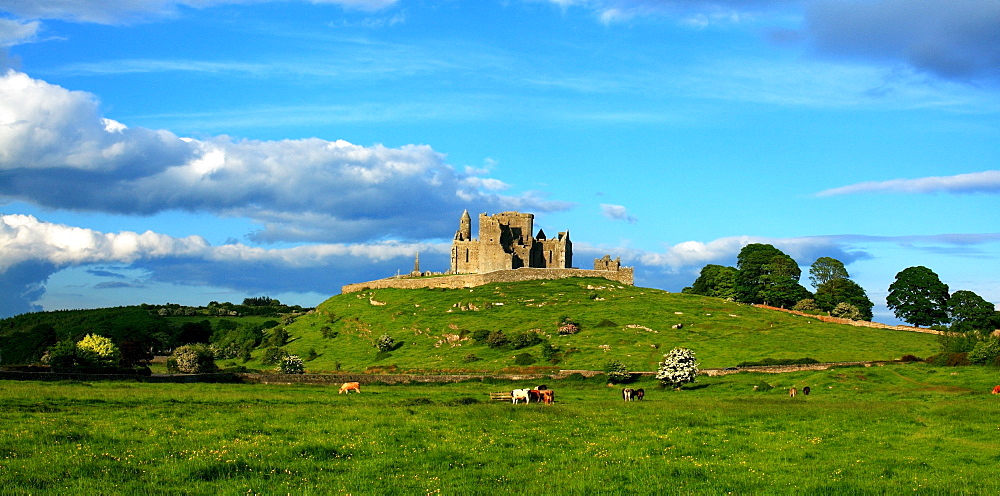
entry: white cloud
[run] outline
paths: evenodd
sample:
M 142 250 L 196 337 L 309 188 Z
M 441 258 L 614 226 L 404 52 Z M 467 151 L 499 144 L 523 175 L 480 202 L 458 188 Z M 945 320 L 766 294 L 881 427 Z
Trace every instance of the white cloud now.
M 637 220 L 634 216 L 630 215 L 625 207 L 621 205 L 607 204 L 600 204 L 600 207 L 604 216 L 609 219 L 614 220 L 623 220 L 633 225 Z
M 25 19 L 54 19 L 104 24 L 120 24 L 177 15 L 178 7 L 203 8 L 228 4 L 250 4 L 266 2 L 270 0 L 8 0 L 0 4 L 0 10 Z M 306 0 L 310 3 L 337 5 L 341 7 L 364 10 L 378 10 L 395 4 L 397 0 Z
M 899 179 L 875 182 L 866 182 L 825 190 L 815 194 L 819 196 L 830 196 L 865 193 L 907 193 L 911 194 L 944 193 L 960 194 L 979 193 L 995 194 L 1000 193 L 1000 169 L 987 171 L 949 176 L 930 177 L 911 179 Z
M 35 40 L 40 30 L 40 23 L 37 21 L 30 21 L 26 22 L 21 20 L 5 19 L 0 18 L 0 47 L 11 46 L 30 42 Z
M 95 96 L 68 90 L 9 70 L 0 80 L 0 197 L 19 199 L 47 207 L 126 214 L 151 214 L 171 209 L 249 218 L 265 227 L 254 236 L 259 241 L 297 240 L 326 241 L 359 241 L 392 237 L 418 239 L 450 236 L 457 215 L 465 208 L 483 211 L 520 209 L 542 212 L 569 208 L 569 203 L 547 200 L 540 193 L 500 194 L 509 185 L 473 169 L 457 170 L 445 162 L 445 157 L 426 145 L 406 145 L 398 148 L 316 139 L 270 141 L 236 140 L 223 136 L 201 140 L 179 137 L 167 131 L 132 128 L 101 116 Z

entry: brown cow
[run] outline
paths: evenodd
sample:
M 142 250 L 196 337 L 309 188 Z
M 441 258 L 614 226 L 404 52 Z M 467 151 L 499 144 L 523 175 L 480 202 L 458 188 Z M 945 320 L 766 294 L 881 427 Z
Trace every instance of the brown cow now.
M 554 403 L 554 391 L 549 389 L 541 390 L 542 396 L 542 400 L 546 405 L 550 405 Z
M 360 394 L 360 384 L 357 382 L 348 382 L 342 384 L 338 393 L 339 394 L 345 393 L 345 392 L 349 394 L 350 390 L 353 390 Z
M 992 394 L 1000 394 L 1000 385 L 996 385 L 992 390 Z
M 528 392 L 529 399 L 537 403 L 542 401 L 543 397 L 544 390 L 534 389 L 529 389 Z
M 797 394 L 797 390 L 794 387 L 789 390 L 789 396 L 794 398 Z
M 639 401 L 643 400 L 644 396 L 644 389 L 640 388 L 634 391 L 633 396 L 635 400 L 639 400 Z

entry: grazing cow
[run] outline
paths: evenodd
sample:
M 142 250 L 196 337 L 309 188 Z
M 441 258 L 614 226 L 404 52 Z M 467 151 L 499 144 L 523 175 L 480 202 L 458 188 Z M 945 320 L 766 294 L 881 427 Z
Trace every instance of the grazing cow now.
M 623 400 L 626 402 L 634 400 L 633 399 L 634 393 L 635 391 L 631 388 L 624 388 L 622 391 Z
M 633 395 L 635 400 L 639 400 L 639 401 L 643 400 L 644 396 L 644 389 L 640 388 L 635 390 Z
M 544 404 L 549 405 L 553 404 L 554 400 L 554 391 L 546 389 L 541 391 Z
M 544 390 L 530 389 L 532 390 L 528 390 L 529 399 L 535 401 L 536 403 L 542 401 L 543 394 Z
M 790 397 L 794 397 L 797 395 L 797 391 L 794 387 L 789 390 L 789 395 Z
M 802 388 L 802 391 L 804 395 L 809 395 L 811 390 L 809 386 L 806 386 Z
M 512 404 L 517 404 L 519 399 L 523 399 L 526 404 L 530 402 L 529 389 L 516 389 L 512 391 Z
M 1000 385 L 996 385 L 992 390 L 992 394 L 1000 394 Z
M 346 382 L 348 383 L 343 383 L 339 390 L 338 394 L 347 393 L 349 394 L 350 391 L 353 390 L 360 393 L 360 386 L 358 382 Z

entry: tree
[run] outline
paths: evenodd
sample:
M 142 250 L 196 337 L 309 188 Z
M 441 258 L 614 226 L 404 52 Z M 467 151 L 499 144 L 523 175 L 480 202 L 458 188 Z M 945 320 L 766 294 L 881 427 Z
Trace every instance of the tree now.
M 695 382 L 695 378 L 698 372 L 698 364 L 695 358 L 694 352 L 687 348 L 679 347 L 673 349 L 665 355 L 663 361 L 659 364 L 656 379 L 660 380 L 662 386 L 667 387 L 671 387 L 679 389 L 683 384 Z
M 950 296 L 947 306 L 952 331 L 967 333 L 973 331 L 977 331 L 985 335 L 992 333 L 998 326 L 997 315 L 994 305 L 972 291 L 960 290 Z
M 689 293 L 725 299 L 735 299 L 735 295 L 734 286 L 737 273 L 737 269 L 733 267 L 710 264 L 702 268 L 699 276 L 694 282 Z
M 628 370 L 627 366 L 621 361 L 613 359 L 607 362 L 604 367 L 604 371 L 611 383 L 623 383 L 629 381 L 631 378 L 631 374 Z
M 835 279 L 822 283 L 817 289 L 815 295 L 816 304 L 822 311 L 832 312 L 838 304 L 845 303 L 857 308 L 861 320 L 870 321 L 873 317 L 872 310 L 874 306 L 862 287 L 850 279 Z
M 94 334 L 88 334 L 76 344 L 78 359 L 88 364 L 106 366 L 117 366 L 120 356 L 120 352 L 118 348 L 109 338 Z
M 948 322 L 947 304 L 949 297 L 949 287 L 940 281 L 938 275 L 931 270 L 923 266 L 908 267 L 897 274 L 895 280 L 889 287 L 889 292 L 886 298 L 887 306 L 894 311 L 895 316 L 913 325 L 920 326 L 931 326 Z
M 304 374 L 304 364 L 302 359 L 296 355 L 290 355 L 283 358 L 276 369 L 277 372 L 285 374 Z
M 175 349 L 171 357 L 178 371 L 182 373 L 211 373 L 217 370 L 214 360 L 214 353 L 209 346 L 201 343 L 189 344 Z
M 821 285 L 843 279 L 844 280 L 848 279 L 849 275 L 843 263 L 836 259 L 829 257 L 819 257 L 812 265 L 809 271 L 810 275 L 809 279 L 813 287 L 818 289 Z
M 734 291 L 736 300 L 745 303 L 762 303 L 778 306 L 791 306 L 801 299 L 812 297 L 810 293 L 798 283 L 802 271 L 793 259 L 770 244 L 748 244 L 739 253 L 737 263 L 737 272 L 734 282 Z
M 854 320 L 862 320 L 861 311 L 855 306 L 845 302 L 839 302 L 831 313 L 832 316 Z

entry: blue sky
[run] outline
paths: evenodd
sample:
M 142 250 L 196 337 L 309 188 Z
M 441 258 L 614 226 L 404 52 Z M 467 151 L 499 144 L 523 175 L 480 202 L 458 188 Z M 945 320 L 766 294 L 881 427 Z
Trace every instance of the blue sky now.
M 995 0 L 718 0 L 112 0 L 0 0 L 0 308 L 0 317 L 29 311 L 171 302 L 192 305 L 264 295 L 307 306 L 316 305 L 348 283 L 409 271 L 418 250 L 424 270 L 445 270 L 448 248 L 463 209 L 472 212 L 531 211 L 545 232 L 570 231 L 579 267 L 607 252 L 636 267 L 638 285 L 677 291 L 690 284 L 706 263 L 733 265 L 742 245 L 769 242 L 794 257 L 804 270 L 819 256 L 839 258 L 876 304 L 876 320 L 894 322 L 883 301 L 896 273 L 910 266 L 927 265 L 954 291 L 964 289 L 1000 303 L 1000 4 Z

